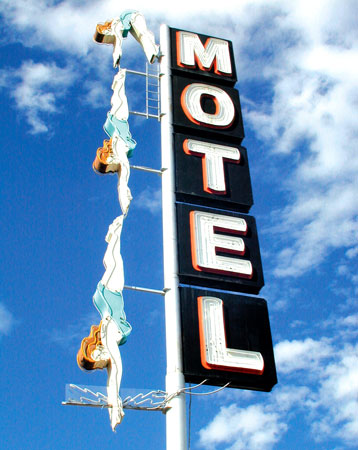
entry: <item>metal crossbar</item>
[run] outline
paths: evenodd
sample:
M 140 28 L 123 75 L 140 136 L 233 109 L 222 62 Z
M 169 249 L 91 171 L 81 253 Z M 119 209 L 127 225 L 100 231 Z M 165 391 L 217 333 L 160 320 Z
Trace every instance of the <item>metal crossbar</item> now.
M 148 288 L 133 286 L 124 285 L 124 289 L 138 291 L 157 294 L 164 296 L 168 290 L 169 289 L 164 288 L 163 290 L 159 290 Z
M 155 169 L 144 166 L 130 165 L 130 168 L 133 169 L 142 171 L 146 172 L 155 173 L 161 176 L 166 169 Z

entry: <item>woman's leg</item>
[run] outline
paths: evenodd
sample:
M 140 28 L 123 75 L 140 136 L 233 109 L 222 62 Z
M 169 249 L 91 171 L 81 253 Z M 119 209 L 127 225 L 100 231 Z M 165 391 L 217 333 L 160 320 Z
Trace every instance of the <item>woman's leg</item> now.
M 101 336 L 102 343 L 107 350 L 110 356 L 110 362 L 107 368 L 108 377 L 107 382 L 107 393 L 109 408 L 109 413 L 112 430 L 114 431 L 117 425 L 121 423 L 124 413 L 121 400 L 119 394 L 122 376 L 122 362 L 118 346 L 118 344 L 121 340 L 123 335 L 112 318 L 110 316 L 106 316 L 102 321 Z
M 147 29 L 146 21 L 143 15 L 137 12 L 132 15 L 131 21 L 131 33 L 135 38 L 141 45 L 147 58 L 149 63 L 154 63 L 155 59 L 159 54 L 159 46 L 155 44 L 155 41 L 153 33 Z
M 119 69 L 113 80 L 112 86 L 113 94 L 111 99 L 111 103 L 112 107 L 110 112 L 116 119 L 121 120 L 128 120 L 129 113 L 128 108 L 128 103 L 127 98 L 125 92 L 125 87 L 126 69 Z
M 115 292 L 122 292 L 124 284 L 124 275 L 123 262 L 120 251 L 120 239 L 123 222 L 124 215 L 117 217 L 109 227 L 108 232 L 105 239 L 108 244 L 106 252 L 104 256 L 103 262 L 106 269 L 101 281 L 104 286 L 109 290 Z
M 129 148 L 119 136 L 115 133 L 112 139 L 113 150 L 113 154 L 116 159 L 120 164 L 120 170 L 116 173 L 118 173 L 118 196 L 121 209 L 125 217 L 127 215 L 132 198 L 131 192 L 128 186 L 128 184 L 130 173 L 130 167 L 127 155 Z

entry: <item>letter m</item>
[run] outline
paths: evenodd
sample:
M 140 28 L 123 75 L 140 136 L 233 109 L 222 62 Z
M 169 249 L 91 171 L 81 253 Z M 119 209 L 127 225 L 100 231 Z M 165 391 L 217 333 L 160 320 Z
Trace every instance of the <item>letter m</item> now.
M 208 38 L 203 46 L 202 42 L 197 34 L 184 31 L 177 31 L 176 37 L 177 53 L 177 64 L 181 67 L 195 68 L 197 64 L 201 70 L 208 71 L 214 66 L 214 72 L 219 75 L 222 74 L 231 75 L 232 69 L 229 46 L 229 42 L 221 39 L 213 38 Z

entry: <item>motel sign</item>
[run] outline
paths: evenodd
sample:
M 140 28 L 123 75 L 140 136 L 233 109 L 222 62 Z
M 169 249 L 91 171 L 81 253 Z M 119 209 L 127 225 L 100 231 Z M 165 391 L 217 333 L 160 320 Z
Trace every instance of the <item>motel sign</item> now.
M 118 69 L 112 84 L 111 108 L 103 126 L 108 137 L 97 150 L 93 168 L 99 174 L 118 173 L 118 196 L 122 214 L 114 219 L 105 238 L 108 245 L 103 261 L 105 270 L 92 299 L 102 319 L 99 325 L 92 325 L 88 337 L 83 338 L 77 356 L 78 367 L 86 370 L 107 369 L 107 396 L 85 386 L 69 385 L 69 399 L 64 404 L 107 407 L 113 432 L 122 421 L 125 408 L 163 411 L 166 416 L 166 441 L 168 450 L 185 450 L 187 446 L 185 395 L 202 384 L 243 389 L 270 391 L 277 381 L 267 303 L 263 298 L 257 297 L 264 283 L 257 228 L 255 218 L 249 214 L 253 201 L 247 149 L 242 146 L 244 131 L 239 93 L 234 87 L 237 79 L 232 43 L 226 40 L 172 28 L 162 25 L 160 29 L 160 47 L 155 43 L 154 36 L 147 28 L 143 15 L 133 10 L 126 10 L 110 21 L 96 25 L 95 42 L 113 45 L 113 67 Z M 132 198 L 128 183 L 130 168 L 129 160 L 136 144 L 130 133 L 128 121 L 129 112 L 125 89 L 126 69 L 119 67 L 123 40 L 129 32 L 140 42 L 149 63 L 160 61 L 160 74 L 133 72 L 147 77 L 147 113 L 131 112 L 142 116 L 157 118 L 161 123 L 161 170 L 132 165 L 141 170 L 162 174 L 162 202 L 164 289 L 160 291 L 141 287 L 125 286 L 120 241 L 122 229 Z M 165 389 L 137 395 L 122 402 L 119 392 L 122 375 L 122 364 L 118 346 L 124 344 L 132 330 L 125 317 L 122 291 L 126 288 L 159 294 L 164 297 L 167 370 L 165 380 Z M 157 114 L 149 114 L 149 85 L 157 88 Z M 194 387 L 186 387 L 184 383 L 196 383 Z M 72 398 L 73 390 L 80 398 Z
M 229 387 L 270 391 L 277 381 L 267 305 L 264 299 L 253 296 L 259 293 L 264 284 L 259 245 L 255 219 L 248 214 L 253 202 L 247 150 L 241 145 L 244 133 L 239 94 L 234 87 L 237 79 L 232 43 L 225 40 L 176 29 L 170 29 L 173 147 L 175 166 L 175 186 L 178 268 L 180 301 L 183 366 L 185 381 L 197 383 L 207 380 L 206 384 L 222 386 L 230 382 Z

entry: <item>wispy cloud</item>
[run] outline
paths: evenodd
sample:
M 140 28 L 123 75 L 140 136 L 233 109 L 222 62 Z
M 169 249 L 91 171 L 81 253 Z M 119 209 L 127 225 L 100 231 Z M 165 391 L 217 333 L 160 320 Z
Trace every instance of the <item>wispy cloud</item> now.
M 338 437 L 348 444 L 354 446 L 358 437 L 358 416 L 357 412 L 358 404 L 357 394 L 358 390 L 358 346 L 346 345 L 337 353 L 338 357 L 334 359 L 326 366 L 321 368 L 320 385 L 318 391 L 312 394 L 309 405 L 312 409 L 312 414 L 313 418 L 312 429 L 317 441 L 324 441 L 327 435 Z
M 8 309 L 4 303 L 0 302 L 0 336 L 3 335 L 9 335 L 14 326 L 16 322 L 13 316 L 13 315 Z
M 93 25 L 93 21 L 88 19 L 94 14 L 94 8 L 101 8 L 101 2 L 86 2 L 81 2 L 79 5 L 69 1 L 55 2 L 44 0 L 35 1 L 19 0 L 2 0 L 0 8 L 0 12 L 6 19 L 13 30 L 14 28 L 20 31 L 20 35 L 16 35 L 8 29 L 5 30 L 10 41 L 18 41 L 23 42 L 26 47 L 40 46 L 51 50 L 58 49 L 65 50 L 72 54 L 86 54 L 91 41 L 91 33 Z
M 281 434 L 285 432 L 287 427 L 284 423 L 280 422 L 280 417 L 277 413 L 267 411 L 264 405 L 252 405 L 247 408 L 240 408 L 233 403 L 232 405 L 221 408 L 219 413 L 211 423 L 204 429 L 200 430 L 200 445 L 207 449 L 215 449 L 217 445 L 224 443 L 228 445 L 233 444 L 229 448 L 237 450 L 250 449 L 254 450 L 269 449 L 278 441 Z
M 140 208 L 150 211 L 153 214 L 158 214 L 161 210 L 161 190 L 155 190 L 148 188 L 140 193 L 135 200 L 135 205 Z
M 358 333 L 358 313 L 354 313 L 344 317 L 331 317 L 326 320 L 322 324 L 324 328 L 334 330 L 334 334 L 335 333 L 339 334 L 340 338 L 346 341 L 352 341 L 357 339 Z
M 103 82 L 96 80 L 90 80 L 85 83 L 84 86 L 87 91 L 86 95 L 83 98 L 83 102 L 87 105 L 89 105 L 94 108 L 102 107 L 106 106 L 109 107 L 109 102 L 108 100 L 109 96 L 109 92 L 106 88 Z
M 10 95 L 14 98 L 17 109 L 24 114 L 33 134 L 44 133 L 50 131 L 47 122 L 48 116 L 60 112 L 59 100 L 66 94 L 66 89 L 70 86 L 74 79 L 75 75 L 70 67 L 61 68 L 54 63 L 37 63 L 30 60 L 24 62 L 18 70 L 13 69 L 3 70 L 1 76 L 2 80 L 0 86 L 10 88 Z
M 55 328 L 49 332 L 49 339 L 64 348 L 72 351 L 80 346 L 82 339 L 88 336 L 92 325 L 98 325 L 101 319 L 97 312 L 94 311 L 79 317 L 75 322 L 62 329 Z
M 343 247 L 349 249 L 358 241 L 358 204 L 356 200 L 358 159 L 357 151 L 358 135 L 356 131 L 358 88 L 356 83 L 358 68 L 351 63 L 358 57 L 356 27 L 353 20 L 353 3 L 348 1 L 343 9 L 338 2 L 315 2 L 314 12 L 305 0 L 301 0 L 292 5 L 279 1 L 275 2 L 275 9 L 261 9 L 261 19 L 266 13 L 265 32 L 269 37 L 270 51 L 267 45 L 259 47 L 257 39 L 250 40 L 241 51 L 245 68 L 250 66 L 250 60 L 254 54 L 255 64 L 261 64 L 260 79 L 269 83 L 264 92 L 259 89 L 257 97 L 245 103 L 244 116 L 259 137 L 265 142 L 266 150 L 287 160 L 287 173 L 282 178 L 282 187 L 287 193 L 287 206 L 273 215 L 275 237 L 281 233 L 282 239 L 275 249 L 276 261 L 275 275 L 280 277 L 301 275 L 319 265 L 332 250 Z M 288 31 L 292 39 L 282 41 L 282 36 Z M 337 13 L 341 20 L 332 20 Z
M 281 373 L 287 374 L 301 370 L 306 370 L 308 366 L 311 369 L 316 368 L 322 364 L 322 360 L 332 355 L 332 348 L 327 339 L 322 339 L 318 341 L 311 338 L 304 339 L 306 340 L 280 341 L 275 347 L 275 358 L 277 366 Z

